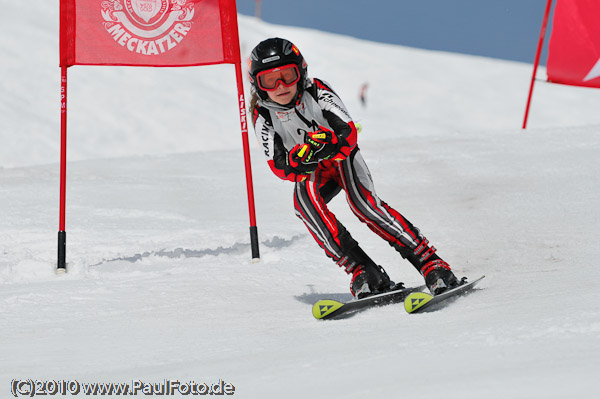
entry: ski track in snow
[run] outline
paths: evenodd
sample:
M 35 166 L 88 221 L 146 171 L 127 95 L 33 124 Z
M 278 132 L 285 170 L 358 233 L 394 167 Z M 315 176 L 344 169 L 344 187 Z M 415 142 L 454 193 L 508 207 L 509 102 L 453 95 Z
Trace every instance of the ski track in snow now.
M 92 382 L 158 382 L 169 379 L 215 382 L 222 379 L 234 385 L 239 398 L 348 398 L 409 396 L 423 398 L 568 398 L 593 396 L 600 359 L 600 320 L 597 259 L 600 230 L 599 91 L 537 83 L 527 133 L 519 130 L 531 65 L 378 44 L 315 31 L 266 24 L 240 16 L 241 46 L 245 53 L 266 36 L 289 37 L 300 47 L 309 63 L 309 72 L 332 83 L 364 130 L 358 140 L 381 198 L 417 225 L 461 276 L 487 276 L 477 291 L 439 312 L 409 315 L 399 305 L 373 309 L 346 320 L 319 322 L 312 319 L 311 304 L 321 297 L 349 299 L 349 277 L 325 257 L 293 212 L 292 185 L 273 177 L 256 142 L 251 139 L 261 263 L 250 263 L 246 194 L 232 66 L 159 70 L 148 68 L 70 68 L 68 193 L 67 197 L 67 274 L 55 275 L 58 210 L 58 3 L 36 0 L 25 24 L 5 20 L 15 39 L 0 41 L 3 76 L 15 76 L 0 83 L 6 94 L 0 101 L 0 393 L 7 398 L 12 378 L 65 379 Z M 409 286 L 422 284 L 422 277 L 388 245 L 357 221 L 340 194 L 329 206 L 360 243 L 391 276 Z M 358 89 L 369 76 L 369 108 L 359 106 Z M 9 15 L 24 12 L 20 2 L 2 2 Z M 365 55 L 345 64 L 347 52 Z

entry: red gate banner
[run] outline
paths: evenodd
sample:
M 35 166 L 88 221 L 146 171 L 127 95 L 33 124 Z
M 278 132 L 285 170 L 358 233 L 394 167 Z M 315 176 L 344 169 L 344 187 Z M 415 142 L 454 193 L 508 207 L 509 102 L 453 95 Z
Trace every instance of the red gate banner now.
M 230 63 L 235 65 L 238 92 L 239 112 L 242 135 L 250 221 L 250 235 L 252 258 L 254 262 L 260 260 L 254 202 L 254 198 L 240 54 L 236 4 L 234 0 L 60 0 L 61 121 L 60 198 L 57 274 L 66 271 L 66 243 L 65 216 L 66 212 L 67 72 L 68 67 L 75 65 L 111 65 L 134 66 L 177 67 Z
M 235 0 L 61 0 L 60 49 L 60 66 L 85 65 L 169 66 L 189 66 L 240 62 L 236 7 Z
M 600 0 L 558 0 L 555 7 L 552 30 L 549 46 L 547 64 L 548 81 L 552 82 L 579 86 L 600 87 Z

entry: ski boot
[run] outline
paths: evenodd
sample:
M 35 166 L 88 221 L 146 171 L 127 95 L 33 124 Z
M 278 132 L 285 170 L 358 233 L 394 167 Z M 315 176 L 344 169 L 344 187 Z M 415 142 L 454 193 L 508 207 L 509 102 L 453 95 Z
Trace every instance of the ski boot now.
M 441 259 L 436 253 L 436 248 L 429 245 L 429 241 L 424 237 L 420 236 L 421 240 L 415 249 L 411 249 L 397 244 L 392 245 L 400 253 L 402 257 L 409 260 L 425 279 L 425 284 L 433 295 L 439 294 L 450 288 L 460 285 L 459 281 L 451 270 L 449 264 Z
M 352 278 L 350 286 L 350 290 L 352 294 L 357 300 L 368 296 L 385 292 L 389 290 L 393 284 L 383 268 L 373 263 L 368 263 L 364 265 L 356 265 L 352 270 Z
M 368 296 L 389 291 L 394 284 L 382 267 L 377 265 L 362 249 L 346 230 L 340 234 L 340 241 L 342 244 L 342 249 L 347 259 L 345 270 L 347 274 L 352 274 L 350 286 L 350 290 L 352 294 L 357 300 Z
M 448 263 L 438 258 L 437 260 L 433 260 L 425 264 L 421 269 L 421 273 L 425 279 L 425 282 L 432 295 L 436 295 L 441 293 L 460 284 L 458 280 L 451 270 Z

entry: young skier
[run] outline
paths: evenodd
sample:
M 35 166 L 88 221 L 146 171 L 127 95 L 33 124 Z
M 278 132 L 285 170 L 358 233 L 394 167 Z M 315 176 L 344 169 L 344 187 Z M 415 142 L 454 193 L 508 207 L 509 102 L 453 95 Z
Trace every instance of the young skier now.
M 327 83 L 319 79 L 307 77 L 307 64 L 297 47 L 289 41 L 281 38 L 270 38 L 258 44 L 251 53 L 249 73 L 253 94 L 250 105 L 256 135 L 263 148 L 269 166 L 279 178 L 295 182 L 294 203 L 296 214 L 305 224 L 311 234 L 327 255 L 348 273 L 352 275 L 350 289 L 356 299 L 390 290 L 392 284 L 386 272 L 367 255 L 326 205 L 342 188 L 345 192 L 352 212 L 373 231 L 387 241 L 424 276 L 426 285 L 434 295 L 459 284 L 449 265 L 438 256 L 435 249 L 416 227 L 376 195 L 371 177 L 357 144 L 357 129 L 340 98 Z

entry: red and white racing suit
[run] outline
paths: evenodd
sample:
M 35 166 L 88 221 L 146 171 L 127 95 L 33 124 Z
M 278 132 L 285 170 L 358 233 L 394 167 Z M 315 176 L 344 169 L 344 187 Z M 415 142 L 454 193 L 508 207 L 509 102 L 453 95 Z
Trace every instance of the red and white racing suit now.
M 346 108 L 338 96 L 326 82 L 316 79 L 307 82 L 307 87 L 292 107 L 279 105 L 271 101 L 258 101 L 253 114 L 254 129 L 270 168 L 279 178 L 295 182 L 294 203 L 297 216 L 303 221 L 314 238 L 328 256 L 348 272 L 361 261 L 350 254 L 357 244 L 332 212 L 327 208 L 327 203 L 343 189 L 346 193 L 347 201 L 354 214 L 372 230 L 396 248 L 415 249 L 421 241 L 419 230 L 377 196 L 369 170 L 357 146 L 357 130 Z M 287 165 L 288 152 L 298 144 L 305 144 L 307 131 L 314 131 L 324 127 L 334 132 L 338 141 L 335 154 L 324 160 L 315 160 L 319 165 L 313 173 L 300 173 Z

